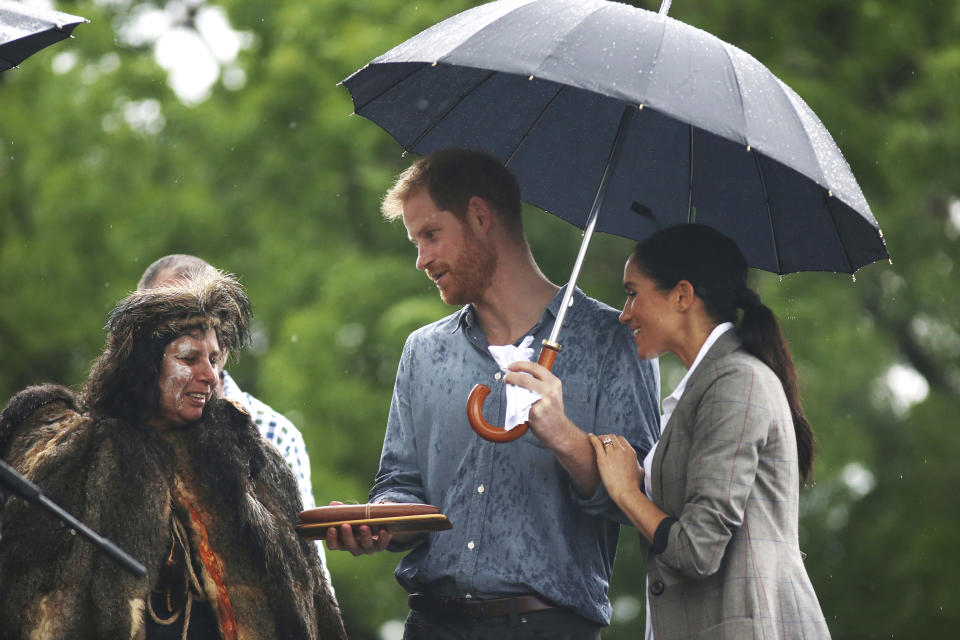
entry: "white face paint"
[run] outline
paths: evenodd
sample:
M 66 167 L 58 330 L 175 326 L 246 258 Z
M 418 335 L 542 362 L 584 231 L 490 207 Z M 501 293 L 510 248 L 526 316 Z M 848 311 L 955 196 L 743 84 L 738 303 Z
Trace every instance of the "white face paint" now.
M 210 399 L 217 384 L 217 367 L 221 357 L 216 334 L 212 328 L 203 332 L 196 330 L 171 342 L 164 351 L 159 384 L 161 394 L 159 411 L 154 422 L 162 428 L 182 425 L 199 420 L 206 404 Z

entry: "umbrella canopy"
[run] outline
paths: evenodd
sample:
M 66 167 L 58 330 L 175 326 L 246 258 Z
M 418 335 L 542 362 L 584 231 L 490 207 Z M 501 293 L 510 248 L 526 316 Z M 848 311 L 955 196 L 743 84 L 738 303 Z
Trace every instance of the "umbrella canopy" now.
M 69 37 L 77 25 L 88 22 L 85 18 L 12 1 L 0 0 L 0 72 L 12 68 L 34 53 L 54 43 Z
M 816 270 L 852 273 L 865 264 L 888 257 L 880 229 L 850 169 L 827 130 L 800 97 L 749 54 L 689 25 L 663 15 L 605 0 L 497 0 L 459 14 L 428 29 L 381 56 L 343 81 L 353 97 L 355 112 L 376 122 L 410 151 L 423 154 L 451 146 L 480 147 L 499 159 L 517 176 L 525 200 L 584 229 L 584 240 L 549 340 L 545 341 L 538 362 L 550 369 L 561 346 L 557 341 L 592 232 L 598 230 L 640 240 L 662 227 L 693 221 L 711 226 L 735 240 L 751 266 L 776 273 Z M 508 442 L 524 434 L 526 423 L 508 432 L 485 421 L 482 407 L 490 388 L 477 384 L 468 398 L 467 415 L 475 431 L 491 441 Z
M 853 273 L 861 266 L 888 257 L 879 227 L 849 167 L 827 130 L 801 98 L 749 54 L 703 31 L 663 15 L 606 0 L 500 0 L 465 11 L 430 28 L 379 57 L 344 81 L 359 114 L 379 124 L 409 151 L 424 154 L 449 146 L 481 147 L 502 161 L 518 177 L 525 200 L 590 232 L 593 213 L 597 230 L 640 240 L 659 228 L 693 220 L 712 226 L 736 240 L 751 266 L 776 273 L 816 270 Z

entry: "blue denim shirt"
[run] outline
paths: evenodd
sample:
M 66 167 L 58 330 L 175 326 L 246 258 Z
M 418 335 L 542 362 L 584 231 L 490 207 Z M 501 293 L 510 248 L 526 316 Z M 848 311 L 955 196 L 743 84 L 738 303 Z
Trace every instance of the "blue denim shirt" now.
M 370 501 L 419 502 L 437 505 L 453 524 L 452 530 L 420 536 L 396 569 L 397 581 L 410 592 L 424 591 L 443 596 L 490 598 L 534 592 L 556 604 L 566 606 L 598 624 L 609 624 L 611 609 L 608 592 L 622 515 L 601 486 L 594 496 L 581 497 L 552 451 L 542 445 L 530 431 L 514 443 L 496 444 L 478 437 L 469 425 L 465 411 L 466 399 L 474 384 L 485 383 L 492 391 L 483 407 L 486 420 L 502 426 L 506 404 L 503 379 L 470 305 L 409 335 L 400 360 L 377 479 L 370 493 Z M 639 360 L 629 330 L 617 321 L 617 311 L 576 291 L 558 340 L 563 344 L 552 371 L 562 380 L 565 412 L 584 432 L 625 434 L 642 458 L 659 436 L 659 378 L 655 363 Z M 548 337 L 561 301 L 561 289 L 532 330 L 536 344 Z

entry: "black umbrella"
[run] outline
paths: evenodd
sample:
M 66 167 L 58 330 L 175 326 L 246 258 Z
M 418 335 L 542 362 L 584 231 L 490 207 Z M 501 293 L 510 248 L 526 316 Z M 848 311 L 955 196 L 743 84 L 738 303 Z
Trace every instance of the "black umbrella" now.
M 43 48 L 69 37 L 77 25 L 88 22 L 85 18 L 8 0 L 0 0 L 0 71 L 4 71 L 18 65 L 26 58 Z
M 751 266 L 776 273 L 816 270 L 853 273 L 863 265 L 888 257 L 879 227 L 849 167 L 827 130 L 802 99 L 749 54 L 703 31 L 663 15 L 606 0 L 499 0 L 465 11 L 426 30 L 379 57 L 344 81 L 354 101 L 355 112 L 378 123 L 408 151 L 424 154 L 449 146 L 481 147 L 505 163 L 519 179 L 525 200 L 586 230 L 567 293 L 571 294 L 593 229 L 640 240 L 659 228 L 690 221 L 710 225 L 736 240 Z M 555 343 L 569 300 L 565 299 L 549 342 Z

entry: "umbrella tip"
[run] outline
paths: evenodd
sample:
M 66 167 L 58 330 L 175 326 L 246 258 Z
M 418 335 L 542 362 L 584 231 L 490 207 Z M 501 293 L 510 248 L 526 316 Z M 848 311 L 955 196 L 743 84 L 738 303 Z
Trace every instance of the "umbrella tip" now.
M 343 81 L 338 81 L 335 86 L 338 87 L 343 86 Z
M 751 145 L 748 144 L 746 147 L 746 151 L 749 152 L 751 151 Z
M 431 65 L 431 67 L 436 67 L 438 64 L 438 60 L 435 60 Z
M 534 75 L 530 75 L 528 78 L 529 82 L 530 81 L 534 80 Z
M 638 107 L 638 110 L 643 110 L 644 106 L 643 102 L 642 104 L 641 102 Z
M 832 190 L 828 190 L 828 197 L 833 197 L 833 193 Z

